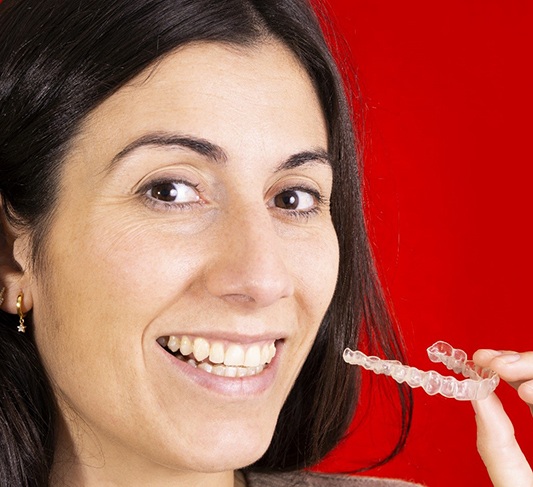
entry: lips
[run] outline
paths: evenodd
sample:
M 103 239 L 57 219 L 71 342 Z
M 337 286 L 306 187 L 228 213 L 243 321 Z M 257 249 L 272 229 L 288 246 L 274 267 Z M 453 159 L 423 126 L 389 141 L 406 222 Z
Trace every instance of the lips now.
M 276 354 L 276 341 L 272 340 L 246 344 L 217 341 L 211 341 L 203 337 L 176 336 L 172 335 L 160 337 L 157 341 L 167 352 L 194 367 L 214 375 L 228 377 L 246 377 L 259 374 L 266 368 Z

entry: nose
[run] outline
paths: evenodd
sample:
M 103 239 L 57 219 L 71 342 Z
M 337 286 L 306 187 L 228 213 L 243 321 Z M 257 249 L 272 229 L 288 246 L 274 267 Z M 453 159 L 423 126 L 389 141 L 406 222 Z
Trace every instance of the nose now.
M 294 292 L 293 280 L 286 265 L 283 241 L 276 231 L 269 214 L 260 216 L 252 212 L 240 212 L 239 215 L 228 215 L 218 235 L 216 257 L 208 268 L 206 278 L 206 286 L 209 293 L 230 303 L 252 307 L 267 307 L 284 298 L 290 297 Z

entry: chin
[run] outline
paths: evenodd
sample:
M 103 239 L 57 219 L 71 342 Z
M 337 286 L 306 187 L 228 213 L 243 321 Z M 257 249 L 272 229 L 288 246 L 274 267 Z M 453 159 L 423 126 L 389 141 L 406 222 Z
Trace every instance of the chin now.
M 271 442 L 277 422 L 279 411 L 272 403 L 276 402 L 273 398 L 270 402 L 253 405 L 242 403 L 229 408 L 211 401 L 209 411 L 204 408 L 191 406 L 171 415 L 166 414 L 146 425 L 150 429 L 143 434 L 130 437 L 129 446 L 153 465 L 158 465 L 165 470 L 177 472 L 218 473 L 241 469 L 258 461 L 266 452 Z M 172 422 L 172 417 L 179 418 Z
M 273 434 L 274 428 L 264 431 L 258 431 L 257 426 L 252 432 L 243 426 L 241 430 L 222 428 L 216 433 L 212 435 L 211 440 L 207 442 L 203 441 L 199 445 L 191 446 L 188 461 L 190 468 L 199 472 L 212 473 L 241 469 L 254 463 L 261 458 L 269 447 Z
M 204 473 L 214 473 L 238 470 L 242 469 L 258 461 L 266 451 L 268 447 L 268 445 L 253 452 L 247 449 L 245 445 L 241 445 L 239 450 L 229 450 L 223 455 L 221 451 L 217 451 L 212 455 L 204 455 L 198 458 L 193 466 L 194 470 Z

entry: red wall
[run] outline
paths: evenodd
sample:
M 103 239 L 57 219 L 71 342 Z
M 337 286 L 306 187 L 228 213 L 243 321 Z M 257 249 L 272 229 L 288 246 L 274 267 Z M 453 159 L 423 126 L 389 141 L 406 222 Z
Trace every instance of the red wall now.
M 533 1 L 451 0 L 444 2 L 380 0 L 330 0 L 335 19 L 348 43 L 367 107 L 366 162 L 368 213 L 381 273 L 405 336 L 411 363 L 422 368 L 441 368 L 429 363 L 424 350 L 436 340 L 446 340 L 470 354 L 479 347 L 533 351 L 531 279 L 533 272 L 533 217 L 532 123 L 533 105 Z M 391 463 L 368 474 L 410 479 L 432 486 L 491 486 L 476 452 L 474 418 L 470 404 L 439 397 L 428 397 L 419 389 L 415 391 L 414 425 L 405 450 Z M 372 456 L 391 434 L 393 420 L 385 399 L 375 396 L 361 433 L 354 435 L 320 466 L 325 470 L 349 469 L 357 465 L 357 459 Z M 532 416 L 507 385 L 502 383 L 497 390 L 514 422 L 522 448 L 533 463 Z
M 532 205 L 532 94 L 533 2 L 526 0 L 449 0 L 445 2 L 382 0 L 330 0 L 335 19 L 349 45 L 367 106 L 366 167 L 369 214 L 380 269 L 407 342 L 411 363 L 422 368 L 430 366 L 423 350 L 440 338 L 471 353 L 480 346 L 533 351 L 530 310 L 533 267 Z M 411 479 L 435 487 L 491 486 L 476 453 L 474 421 L 470 404 L 437 397 L 429 397 L 415 389 L 415 411 L 412 431 L 405 450 L 388 465 L 367 472 L 372 475 Z M 394 420 L 387 396 L 373 396 L 371 407 L 365 409 L 359 433 L 355 433 L 319 467 L 324 470 L 344 470 L 359 467 L 365 459 L 378 457 L 392 432 Z M 527 456 L 533 460 L 533 438 L 530 412 L 504 383 L 497 389 L 514 421 L 518 437 Z

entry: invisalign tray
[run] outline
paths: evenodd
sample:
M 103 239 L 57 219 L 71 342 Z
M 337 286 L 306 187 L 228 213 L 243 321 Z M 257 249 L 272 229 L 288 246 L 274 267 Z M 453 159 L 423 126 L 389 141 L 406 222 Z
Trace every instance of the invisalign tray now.
M 406 382 L 411 388 L 422 387 L 427 394 L 431 395 L 440 394 L 448 398 L 454 398 L 458 400 L 481 400 L 487 398 L 490 393 L 494 391 L 499 383 L 499 376 L 491 369 L 479 367 L 471 360 L 467 360 L 467 355 L 462 349 L 455 349 L 446 342 L 438 341 L 426 350 L 430 359 L 434 363 L 442 362 L 449 369 L 468 378 L 464 380 L 459 380 L 451 376 L 443 376 L 435 371 L 422 371 L 414 367 L 407 366 L 396 360 L 383 360 L 374 356 L 368 356 L 358 350 L 353 351 L 348 348 L 343 352 L 343 357 L 346 362 L 353 365 L 358 365 L 377 374 L 383 374 L 391 377 L 399 383 Z

